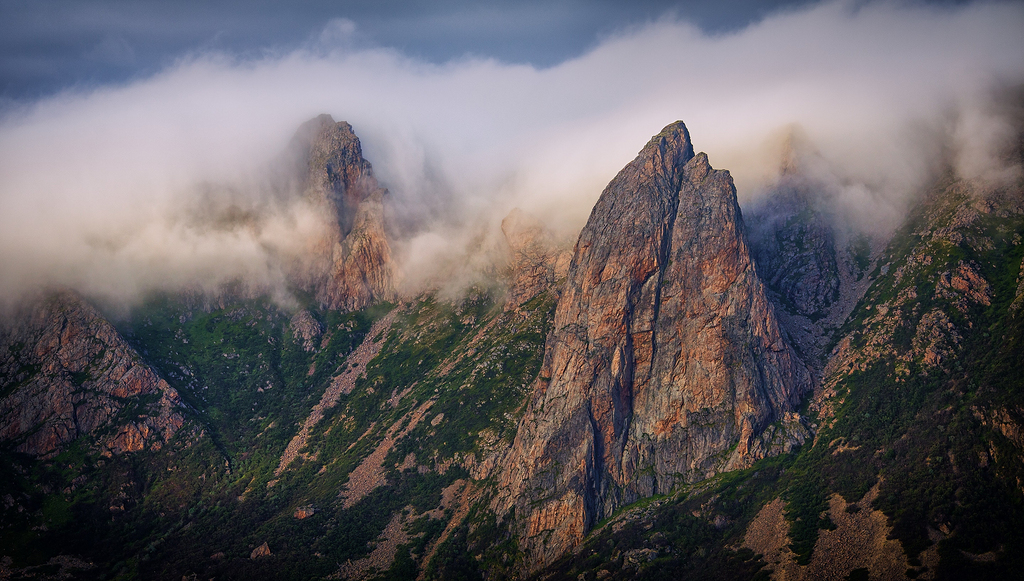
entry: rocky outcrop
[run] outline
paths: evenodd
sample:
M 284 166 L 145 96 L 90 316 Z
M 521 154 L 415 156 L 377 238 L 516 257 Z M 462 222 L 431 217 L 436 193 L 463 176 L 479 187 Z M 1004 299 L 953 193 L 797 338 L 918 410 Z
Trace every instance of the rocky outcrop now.
M 357 310 L 377 301 L 394 299 L 395 294 L 391 252 L 385 229 L 384 216 L 384 201 L 389 192 L 378 184 L 369 162 L 363 158 L 360 143 L 349 124 L 344 122 L 335 123 L 329 115 L 322 115 L 302 125 L 294 139 L 293 148 L 302 151 L 303 169 L 306 175 L 304 187 L 307 195 L 327 219 L 326 233 L 313 252 L 317 255 L 312 282 L 318 301 L 328 309 Z
M 250 555 L 250 560 L 256 560 L 264 557 L 268 557 L 272 556 L 272 553 L 267 542 L 264 542 L 253 550 Z
M 156 374 L 123 339 L 112 326 L 91 307 L 70 292 L 62 292 L 37 303 L 9 328 L 0 331 L 0 440 L 12 443 L 16 451 L 44 457 L 52 456 L 75 438 L 101 430 L 108 433 L 99 443 L 101 453 L 116 454 L 161 446 L 183 425 L 179 394 Z M 129 416 L 120 413 L 130 406 L 137 409 Z
M 292 336 L 296 342 L 301 345 L 304 351 L 309 352 L 314 352 L 319 348 L 323 331 L 323 326 L 312 314 L 309 310 L 303 309 L 297 313 L 291 318 L 289 326 Z
M 1024 305 L 1024 261 L 1023 259 L 1020 268 L 1019 266 L 1019 271 L 1015 296 L 1010 306 L 1010 313 L 1018 313 Z
M 535 217 L 515 207 L 502 221 L 501 228 L 509 248 L 509 287 L 506 308 L 518 307 L 553 286 L 556 281 L 566 276 L 571 255 L 568 250 L 558 248 L 556 241 L 548 229 Z
M 793 409 L 810 383 L 808 372 L 784 339 L 748 252 L 732 180 L 727 172 L 712 169 L 705 154 L 694 155 L 685 126 L 677 121 L 655 136 L 604 190 L 577 242 L 546 350 L 544 364 L 500 477 L 502 488 L 498 509 L 516 508 L 522 544 L 536 568 L 577 544 L 598 519 L 611 515 L 618 506 L 727 470 L 749 465 L 767 447 L 755 444 L 765 430 Z

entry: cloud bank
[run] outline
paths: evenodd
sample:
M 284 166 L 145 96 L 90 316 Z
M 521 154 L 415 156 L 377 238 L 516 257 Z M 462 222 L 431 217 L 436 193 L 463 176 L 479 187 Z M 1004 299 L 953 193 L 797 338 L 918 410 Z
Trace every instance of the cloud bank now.
M 684 119 L 697 149 L 708 153 L 713 166 L 732 170 L 742 203 L 754 198 L 777 177 L 781 143 L 796 129 L 859 221 L 886 226 L 897 223 L 908 201 L 946 160 L 965 176 L 995 179 L 1012 174 L 998 155 L 1016 133 L 993 94 L 1024 82 L 1024 4 L 977 3 L 951 9 L 899 3 L 831 2 L 771 16 L 733 34 L 711 35 L 672 17 L 617 33 L 584 55 L 545 69 L 487 59 L 463 59 L 436 66 L 388 49 L 359 47 L 351 21 L 331 21 L 301 50 L 246 59 L 222 53 L 194 53 L 154 76 L 128 84 L 73 90 L 6 110 L 0 122 L 0 296 L 9 301 L 40 285 L 64 285 L 113 300 L 129 301 L 153 289 L 213 288 L 239 278 L 258 286 L 281 287 L 283 267 L 322 226 L 297 193 L 276 185 L 275 162 L 299 124 L 321 112 L 351 122 L 382 184 L 390 189 L 401 257 L 418 265 L 455 261 L 489 234 L 512 206 L 526 208 L 566 237 L 579 230 L 604 186 L 664 124 Z

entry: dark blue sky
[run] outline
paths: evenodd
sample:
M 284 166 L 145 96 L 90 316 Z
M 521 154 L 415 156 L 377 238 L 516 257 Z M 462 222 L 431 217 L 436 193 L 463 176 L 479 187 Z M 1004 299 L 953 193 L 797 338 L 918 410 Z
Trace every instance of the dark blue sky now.
M 610 0 L 496 0 L 472 2 L 461 0 L 349 0 L 343 1 L 315 0 L 291 2 L 226 0 L 220 1 L 188 0 L 0 0 L 0 99 L 28 100 L 70 87 L 124 81 L 154 73 L 185 54 L 215 50 L 243 56 L 258 56 L 267 51 L 289 51 L 311 42 L 331 19 L 344 18 L 354 22 L 360 44 L 395 48 L 412 57 L 438 63 L 468 55 L 493 57 L 503 61 L 548 66 L 580 54 L 611 33 L 666 16 L 687 20 L 712 33 L 739 29 L 771 12 L 809 4 L 809 0 L 729 0 L 714 2 L 655 0 L 614 1 Z

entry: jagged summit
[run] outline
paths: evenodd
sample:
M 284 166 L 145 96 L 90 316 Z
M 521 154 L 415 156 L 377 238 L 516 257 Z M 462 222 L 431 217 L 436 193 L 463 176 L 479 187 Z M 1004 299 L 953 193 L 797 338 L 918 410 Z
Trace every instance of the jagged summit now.
M 379 192 L 382 196 L 386 192 L 379 185 L 374 175 L 371 164 L 362 157 L 361 143 L 348 122 L 335 122 L 330 115 L 322 114 L 300 126 L 292 143 L 304 150 L 305 188 L 308 194 L 333 205 L 336 212 L 336 217 L 342 236 L 347 235 L 351 231 L 359 204 Z
M 747 250 L 733 184 L 728 172 L 712 169 L 705 154 L 694 154 L 685 125 L 677 121 L 655 136 L 604 190 L 579 238 L 557 310 L 542 369 L 502 475 L 508 507 L 515 506 L 524 529 L 521 536 L 535 566 L 549 561 L 578 543 L 597 520 L 612 514 L 617 507 L 650 495 L 670 491 L 676 484 L 703 479 L 721 470 L 743 466 L 768 452 L 767 428 L 793 409 L 809 384 L 809 375 L 784 339 Z
M 377 182 L 370 163 L 363 157 L 360 142 L 348 122 L 337 122 L 329 115 L 321 115 L 301 125 L 293 140 L 293 147 L 300 151 L 304 176 L 303 186 L 306 194 L 328 219 L 328 230 L 315 249 L 316 258 L 312 283 L 318 300 L 323 306 L 334 309 L 356 310 L 382 300 L 391 300 L 395 296 L 393 263 L 385 226 L 384 205 L 389 192 Z

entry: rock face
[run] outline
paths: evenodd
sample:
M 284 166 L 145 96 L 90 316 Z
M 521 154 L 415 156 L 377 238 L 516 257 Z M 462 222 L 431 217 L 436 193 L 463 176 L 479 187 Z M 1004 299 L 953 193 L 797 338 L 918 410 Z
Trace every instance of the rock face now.
M 511 211 L 502 221 L 501 227 L 510 251 L 509 274 L 509 287 L 506 308 L 518 307 L 549 288 L 558 280 L 566 276 L 571 255 L 568 251 L 559 249 L 552 235 L 539 220 L 517 208 Z
M 775 290 L 793 313 L 814 319 L 824 316 L 832 304 L 840 295 L 840 266 L 837 256 L 837 239 L 829 221 L 814 205 L 810 195 L 797 185 L 783 183 L 762 203 L 755 207 L 749 220 L 752 252 L 765 283 Z
M 820 378 L 835 332 L 845 321 L 872 282 L 869 273 L 881 249 L 882 235 L 857 232 L 844 217 L 830 186 L 806 175 L 791 147 L 784 156 L 779 180 L 748 208 L 745 214 L 746 231 L 759 276 L 765 284 L 788 339 Z
M 303 163 L 306 174 L 305 190 L 312 201 L 323 213 L 329 223 L 326 234 L 315 249 L 318 259 L 318 273 L 314 275 L 312 286 L 321 305 L 333 309 L 357 310 L 379 300 L 393 299 L 395 295 L 390 245 L 386 236 L 384 220 L 384 201 L 388 192 L 378 184 L 369 162 L 363 158 L 360 143 L 349 124 L 344 122 L 335 123 L 329 115 L 322 115 L 301 126 L 292 144 L 304 152 Z
M 809 373 L 784 339 L 748 252 L 732 180 L 727 171 L 712 170 L 704 153 L 695 156 L 685 126 L 677 121 L 655 136 L 604 190 L 579 237 L 547 345 L 543 368 L 505 464 L 498 509 L 514 508 L 521 527 L 521 545 L 537 568 L 576 545 L 594 524 L 620 506 L 724 470 L 746 466 L 771 448 L 759 440 L 769 426 L 793 409 L 810 385 Z
M 116 454 L 161 446 L 183 425 L 179 394 L 156 374 L 123 339 L 113 326 L 75 295 L 64 292 L 39 302 L 10 328 L 0 332 L 0 440 L 12 442 L 16 451 L 44 457 L 52 456 L 72 440 L 103 428 L 111 434 L 100 440 L 101 452 Z M 121 411 L 136 406 L 142 410 L 121 418 Z
M 311 314 L 309 310 L 304 309 L 295 314 L 290 321 L 289 327 L 296 341 L 302 345 L 304 351 L 309 352 L 315 352 L 320 345 L 324 329 L 322 324 Z
M 1019 312 L 1024 304 L 1024 259 L 1022 261 L 1017 281 L 1017 286 L 1014 300 L 1011 302 L 1010 311 L 1013 313 Z
M 260 558 L 272 556 L 272 553 L 267 542 L 265 542 L 259 546 L 252 551 L 250 555 L 250 560 L 256 560 Z

